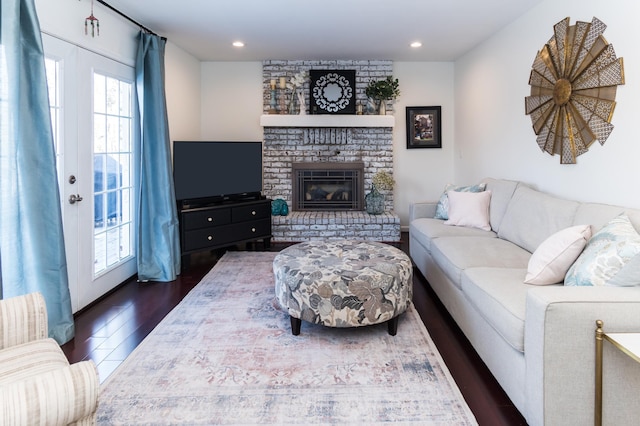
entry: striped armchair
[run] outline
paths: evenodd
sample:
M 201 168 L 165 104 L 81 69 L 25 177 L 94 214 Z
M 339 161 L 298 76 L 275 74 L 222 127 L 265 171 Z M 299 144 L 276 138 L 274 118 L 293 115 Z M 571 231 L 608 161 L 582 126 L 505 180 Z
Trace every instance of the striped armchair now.
M 62 350 L 55 340 L 47 337 L 47 313 L 44 299 L 40 293 L 33 293 L 4 300 L 0 300 L 0 425 L 64 425 L 69 424 L 84 425 L 95 424 L 99 387 L 98 373 L 93 361 L 85 361 L 70 365 Z

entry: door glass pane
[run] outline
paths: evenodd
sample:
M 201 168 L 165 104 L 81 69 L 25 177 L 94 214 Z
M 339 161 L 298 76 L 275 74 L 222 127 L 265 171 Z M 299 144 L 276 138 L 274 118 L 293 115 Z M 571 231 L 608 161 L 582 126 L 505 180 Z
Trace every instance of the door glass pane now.
M 94 74 L 94 113 L 106 113 L 106 77 L 102 75 L 98 74 Z
M 130 189 L 123 189 L 121 192 L 121 203 L 123 207 L 122 212 L 122 220 L 123 224 L 127 224 L 131 222 L 131 209 L 127 207 L 131 205 L 130 196 L 131 198 L 131 193 Z
M 123 187 L 128 187 L 132 186 L 132 176 L 130 167 L 129 167 L 132 163 L 131 154 L 121 154 L 120 156 L 121 160 L 120 163 L 122 166 L 121 171 L 121 175 L 122 183 Z
M 63 151 L 60 141 L 62 107 L 61 96 L 61 84 L 60 61 L 45 57 L 45 66 L 48 92 L 49 98 L 50 112 L 53 135 L 56 158 L 56 165 L 58 173 L 58 177 L 60 192 L 64 186 L 61 184 L 63 171 L 62 166 Z M 64 198 L 61 195 L 61 200 Z
M 106 152 L 114 153 L 119 151 L 120 140 L 119 117 L 117 116 L 107 116 L 106 138 L 107 142 Z
M 94 117 L 93 124 L 94 122 L 93 145 L 93 149 L 94 153 L 102 153 L 106 151 L 106 141 L 107 119 L 106 114 L 94 113 Z
M 94 80 L 95 84 L 94 137 L 94 241 L 95 250 L 94 274 L 98 275 L 133 256 L 131 220 L 133 216 L 132 183 L 131 175 L 132 165 L 131 139 L 132 129 L 132 99 L 131 95 L 132 83 L 95 73 Z M 97 103 L 99 98 L 104 103 L 98 107 Z
M 131 240 L 132 232 L 130 223 L 127 223 L 120 227 L 120 247 L 119 245 L 120 253 L 120 258 L 125 258 L 135 255 L 132 251 L 132 245 Z
M 119 80 L 112 78 L 106 77 L 106 108 L 107 114 L 112 114 L 113 116 L 117 116 L 119 112 L 120 88 Z
M 131 128 L 131 119 L 121 118 L 120 123 L 121 128 L 120 131 L 120 148 L 122 152 L 129 152 L 131 149 L 131 145 L 130 147 L 131 142 L 129 129 Z
M 131 92 L 132 88 L 130 84 L 121 81 L 120 88 L 120 114 L 123 116 L 130 116 L 130 109 L 132 105 L 131 98 Z

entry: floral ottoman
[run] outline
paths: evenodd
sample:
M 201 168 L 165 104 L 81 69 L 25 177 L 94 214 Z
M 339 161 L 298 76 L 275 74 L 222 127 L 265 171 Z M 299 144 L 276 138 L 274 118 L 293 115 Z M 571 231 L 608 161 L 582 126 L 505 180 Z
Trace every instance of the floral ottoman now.
M 278 302 L 290 314 L 292 331 L 295 336 L 300 333 L 301 320 L 333 327 L 355 327 L 388 322 L 388 333 L 394 336 L 397 332 L 398 316 L 408 308 L 412 299 L 412 264 L 410 258 L 400 250 L 384 243 L 346 240 L 312 241 L 296 244 L 281 251 L 274 260 L 275 290 Z

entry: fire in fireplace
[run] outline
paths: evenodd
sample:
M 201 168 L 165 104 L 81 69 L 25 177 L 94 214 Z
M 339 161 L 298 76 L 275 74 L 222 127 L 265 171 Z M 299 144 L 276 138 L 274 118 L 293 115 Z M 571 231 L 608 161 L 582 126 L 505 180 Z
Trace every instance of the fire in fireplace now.
M 327 162 L 323 163 L 293 163 L 292 168 L 292 209 L 297 211 L 304 210 L 309 210 L 313 211 L 322 210 L 342 211 L 363 210 L 364 202 L 364 163 L 358 162 L 346 162 L 340 163 Z

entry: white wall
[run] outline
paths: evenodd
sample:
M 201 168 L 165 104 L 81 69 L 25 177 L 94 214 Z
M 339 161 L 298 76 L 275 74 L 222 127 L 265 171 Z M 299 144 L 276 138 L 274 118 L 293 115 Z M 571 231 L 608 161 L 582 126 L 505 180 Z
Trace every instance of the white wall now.
M 454 63 L 394 62 L 394 77 L 399 79 L 401 94 L 394 105 L 396 124 L 393 132 L 394 146 L 394 177 L 397 183 L 394 189 L 395 211 L 400 217 L 402 226 L 406 228 L 408 224 L 409 206 L 411 202 L 438 199 L 446 184 L 452 182 L 454 178 L 453 160 L 455 141 L 454 114 Z M 427 148 L 413 149 L 406 149 L 406 106 L 442 106 L 442 149 Z
M 169 39 L 165 51 L 165 92 L 167 100 L 167 111 L 171 141 L 180 140 L 200 140 L 200 122 L 201 118 L 200 101 L 201 92 L 200 87 L 200 61 L 174 44 Z
M 640 195 L 636 187 L 640 179 L 640 146 L 635 125 L 640 107 L 640 82 L 637 77 L 640 57 L 636 42 L 640 39 L 640 27 L 634 14 L 635 4 L 632 0 L 619 0 L 615 2 L 604 2 L 597 0 L 547 0 L 470 52 L 455 63 L 455 180 L 460 183 L 475 182 L 486 176 L 522 180 L 533 184 L 540 189 L 560 196 L 582 201 L 594 201 L 640 208 Z M 553 34 L 553 26 L 566 17 L 570 17 L 572 26 L 577 20 L 590 22 L 594 15 L 608 26 L 603 36 L 614 46 L 617 56 L 624 58 L 626 84 L 618 87 L 617 103 L 612 122 L 615 128 L 603 147 L 596 141 L 586 154 L 578 157 L 576 165 L 560 165 L 559 157 L 544 153 L 538 148 L 530 119 L 524 112 L 524 99 L 530 92 L 528 81 L 532 63 L 536 54 Z
M 202 62 L 201 67 L 201 138 L 207 140 L 244 141 L 263 141 L 263 130 L 259 123 L 259 119 L 262 112 L 262 62 Z

